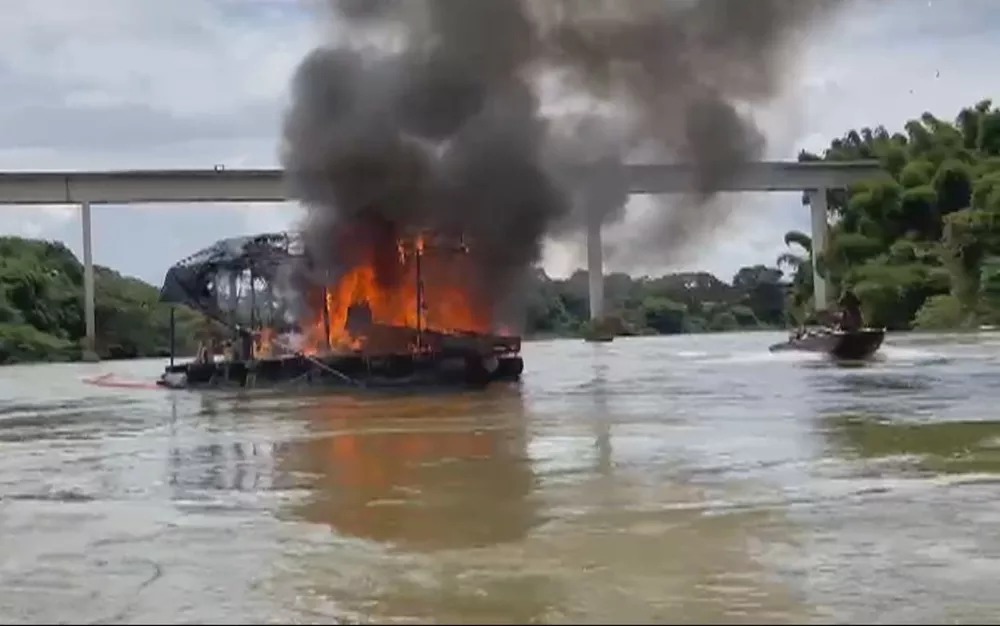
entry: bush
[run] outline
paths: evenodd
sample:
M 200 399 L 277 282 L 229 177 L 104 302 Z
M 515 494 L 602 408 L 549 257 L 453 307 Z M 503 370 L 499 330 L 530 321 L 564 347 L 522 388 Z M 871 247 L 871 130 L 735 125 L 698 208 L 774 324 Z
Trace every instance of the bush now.
M 967 316 L 959 299 L 952 295 L 944 294 L 930 297 L 916 313 L 914 321 L 914 328 L 918 330 L 940 330 L 957 328 L 967 323 Z
M 0 324 L 0 364 L 8 364 L 38 361 L 54 361 L 71 360 L 77 358 L 80 353 L 78 346 L 73 342 L 65 340 L 43 332 L 31 326 L 24 324 Z

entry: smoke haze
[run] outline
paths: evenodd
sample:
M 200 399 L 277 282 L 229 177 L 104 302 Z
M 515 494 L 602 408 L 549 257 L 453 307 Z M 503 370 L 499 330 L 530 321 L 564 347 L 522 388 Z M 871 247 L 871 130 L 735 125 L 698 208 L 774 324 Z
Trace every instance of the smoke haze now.
M 297 198 L 308 208 L 304 232 L 317 268 L 326 273 L 343 271 L 360 245 L 331 246 L 346 223 L 357 224 L 352 241 L 360 242 L 380 228 L 400 232 L 418 228 L 466 235 L 475 249 L 480 283 L 498 307 L 540 255 L 544 236 L 572 234 L 582 226 L 585 207 L 600 206 L 606 223 L 621 219 L 626 190 L 620 163 L 636 159 L 692 163 L 696 172 L 690 194 L 643 226 L 629 251 L 665 261 L 700 242 L 725 216 L 713 193 L 746 162 L 763 156 L 766 138 L 743 109 L 770 102 L 782 92 L 806 30 L 832 15 L 844 3 L 837 0 L 340 0 L 329 6 L 352 33 L 394 34 L 395 51 L 333 41 L 306 56 L 293 78 L 291 106 L 285 121 L 282 159 Z M 569 114 L 542 110 L 541 81 L 546 80 L 548 94 L 588 103 Z M 582 180 L 569 175 L 573 165 L 598 164 L 594 173 Z

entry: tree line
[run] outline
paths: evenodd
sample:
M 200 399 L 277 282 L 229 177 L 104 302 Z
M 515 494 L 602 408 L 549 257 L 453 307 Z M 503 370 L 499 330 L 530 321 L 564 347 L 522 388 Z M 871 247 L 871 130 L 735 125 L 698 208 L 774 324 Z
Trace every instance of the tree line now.
M 674 273 L 656 278 L 644 277 L 635 278 L 623 273 L 612 273 L 604 277 L 605 307 L 606 317 L 602 325 L 616 335 L 671 334 L 726 331 L 753 328 L 777 328 L 786 326 L 786 303 L 790 289 L 779 268 L 757 265 L 740 269 L 729 283 L 707 272 Z M 588 272 L 579 270 L 566 279 L 553 279 L 537 268 L 529 289 L 525 317 L 526 335 L 531 336 L 581 336 L 591 331 L 589 304 Z
M 85 334 L 82 264 L 63 243 L 12 237 L 0 237 L 0 364 L 39 361 L 62 361 L 80 359 Z M 654 279 L 632 278 L 622 273 L 606 276 L 606 297 L 620 324 L 620 334 L 675 333 L 782 325 L 786 286 L 780 283 L 781 273 L 778 269 L 761 266 L 741 269 L 731 286 L 708 273 L 677 274 Z M 96 349 L 102 359 L 168 356 L 170 347 L 169 306 L 159 302 L 159 288 L 100 266 L 95 266 Z M 578 272 L 566 280 L 552 280 L 539 269 L 534 272 L 528 291 L 524 331 L 527 336 L 571 336 L 583 333 L 589 316 L 587 272 Z M 197 336 L 213 324 L 187 307 L 176 307 L 176 348 L 180 354 L 191 354 L 196 348 Z

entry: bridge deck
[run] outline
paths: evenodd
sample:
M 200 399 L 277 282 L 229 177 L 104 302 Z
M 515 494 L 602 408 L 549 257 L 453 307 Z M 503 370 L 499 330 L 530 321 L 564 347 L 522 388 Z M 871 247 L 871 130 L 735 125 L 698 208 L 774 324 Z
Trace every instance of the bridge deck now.
M 279 202 L 291 200 L 282 169 L 207 170 L 146 170 L 91 172 L 76 171 L 0 172 L 0 204 L 97 204 L 227 202 Z M 846 187 L 880 174 L 877 162 L 807 163 L 773 161 L 750 163 L 738 177 L 719 191 L 793 191 Z M 627 183 L 632 194 L 654 194 L 682 192 L 692 188 L 692 167 L 685 165 L 634 164 L 626 166 Z M 587 180 L 587 172 L 581 168 L 580 180 Z

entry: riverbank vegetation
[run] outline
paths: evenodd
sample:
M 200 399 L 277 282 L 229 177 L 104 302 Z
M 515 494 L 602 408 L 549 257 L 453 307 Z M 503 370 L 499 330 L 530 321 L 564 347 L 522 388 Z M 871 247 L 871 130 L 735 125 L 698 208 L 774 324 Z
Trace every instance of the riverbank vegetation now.
M 730 285 L 707 273 L 679 274 L 652 279 L 613 274 L 606 277 L 606 294 L 613 334 L 676 333 L 783 325 L 785 289 L 777 269 L 760 266 L 741 270 Z M 0 363 L 73 360 L 82 354 L 84 330 L 82 263 L 61 243 L 0 236 Z M 95 266 L 97 353 L 102 359 L 162 356 L 169 353 L 169 307 L 158 301 L 159 289 L 138 279 L 124 276 L 107 268 Z M 578 272 L 566 280 L 553 280 L 537 269 L 528 287 L 525 334 L 529 337 L 580 335 L 588 331 L 589 308 L 586 272 Z M 208 324 L 199 314 L 180 306 L 177 311 L 177 348 L 180 353 L 191 353 L 198 326 Z
M 676 273 L 654 278 L 646 277 L 634 278 L 622 273 L 607 274 L 604 281 L 606 318 L 592 325 L 589 320 L 588 273 L 579 270 L 567 279 L 551 279 L 538 269 L 528 290 L 526 325 L 527 333 L 565 336 L 602 335 L 673 334 L 785 327 L 786 295 L 789 287 L 782 281 L 782 271 L 776 267 L 759 265 L 740 269 L 729 283 L 707 272 Z
M 901 131 L 891 133 L 883 126 L 853 130 L 832 142 L 822 155 L 802 153 L 799 161 L 878 159 L 884 174 L 852 189 L 827 193 L 831 224 L 827 250 L 816 258 L 820 277 L 827 280 L 835 297 L 849 287 L 859 296 L 869 325 L 886 326 L 889 330 L 963 328 L 1000 322 L 1000 112 L 988 99 L 960 110 L 953 121 L 942 120 L 929 113 L 905 123 Z M 812 310 L 811 240 L 805 234 L 793 232 L 784 237 L 791 250 L 778 261 L 791 274 L 790 318 L 802 321 Z
M 81 357 L 85 330 L 83 307 L 83 266 L 73 253 L 61 243 L 0 236 L 0 364 L 21 362 L 75 360 Z M 105 267 L 95 266 L 95 313 L 97 329 L 97 351 L 102 358 L 129 358 L 169 354 L 169 309 L 158 302 L 158 289 L 138 279 L 123 276 Z M 200 316 L 187 309 L 178 308 L 177 317 L 179 350 L 190 351 L 194 325 L 201 323 Z

